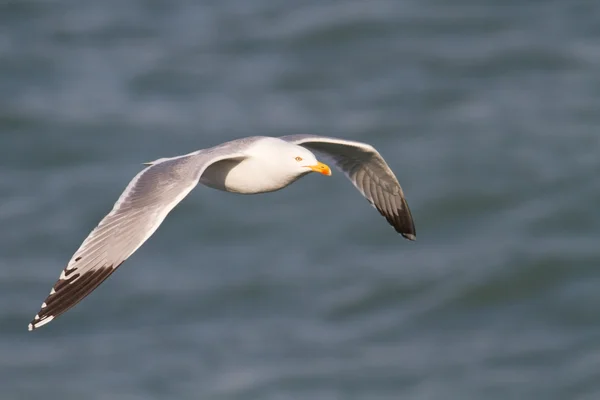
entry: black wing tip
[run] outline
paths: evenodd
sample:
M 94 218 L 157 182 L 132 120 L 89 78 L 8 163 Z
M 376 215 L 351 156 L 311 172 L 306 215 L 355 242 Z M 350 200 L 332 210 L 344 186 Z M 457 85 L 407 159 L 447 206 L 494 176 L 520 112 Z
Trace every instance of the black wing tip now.
M 385 217 L 389 224 L 400 234 L 405 238 L 411 241 L 416 241 L 416 232 L 414 222 L 408 205 L 404 199 L 402 199 L 402 208 L 396 209 L 393 215 L 379 207 L 376 207 L 380 214 Z
M 412 218 L 409 212 L 405 212 L 405 210 L 397 210 L 399 214 L 393 215 L 389 215 L 385 213 L 380 211 L 381 213 L 386 219 L 391 226 L 400 234 L 405 238 L 411 241 L 416 241 L 416 232 Z
M 45 325 L 77 304 L 91 292 L 113 272 L 115 268 L 109 266 L 95 269 L 82 274 L 77 273 L 67 278 L 65 272 L 65 278 L 59 279 L 55 284 L 51 293 L 42 304 L 39 312 L 35 316 L 28 326 L 28 330 L 32 331 Z
M 398 233 L 406 239 L 412 241 L 416 241 L 416 233 L 413 221 L 409 213 L 407 218 L 407 215 L 397 217 L 392 221 L 394 222 L 390 221 L 390 222 Z
M 402 209 L 396 211 L 399 213 L 397 220 L 399 223 L 398 225 L 394 225 L 398 232 L 405 238 L 411 241 L 416 241 L 416 231 L 412 215 L 406 199 L 402 198 Z

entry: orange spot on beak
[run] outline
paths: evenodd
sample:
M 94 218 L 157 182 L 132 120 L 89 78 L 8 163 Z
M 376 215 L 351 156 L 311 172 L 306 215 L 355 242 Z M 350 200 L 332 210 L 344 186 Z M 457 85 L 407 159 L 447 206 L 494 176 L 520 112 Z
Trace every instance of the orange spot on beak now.
M 312 166 L 308 166 L 312 171 L 320 173 L 324 175 L 329 176 L 331 175 L 331 170 L 329 166 L 323 163 L 319 162 L 317 164 Z

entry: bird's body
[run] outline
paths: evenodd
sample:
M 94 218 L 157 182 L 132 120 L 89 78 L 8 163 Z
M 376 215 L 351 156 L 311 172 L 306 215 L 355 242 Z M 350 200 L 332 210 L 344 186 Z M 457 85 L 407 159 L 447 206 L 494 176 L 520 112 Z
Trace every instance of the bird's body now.
M 162 158 L 145 165 L 149 165 L 134 177 L 110 211 L 84 241 L 72 257 L 37 314 L 29 325 L 29 331 L 42 326 L 78 303 L 100 284 L 153 234 L 171 210 L 199 183 L 220 190 L 242 194 L 252 194 L 270 192 L 282 189 L 310 172 L 318 172 L 325 175 L 332 175 L 328 166 L 318 161 L 311 150 L 329 157 L 354 185 L 400 234 L 411 240 L 415 239 L 414 223 L 401 188 L 395 176 L 379 153 L 370 144 L 312 135 L 294 135 L 277 138 L 257 136 L 239 139 L 210 148 L 171 158 Z
M 277 159 L 266 157 L 247 157 L 239 159 L 225 159 L 210 165 L 203 173 L 200 179 L 200 183 L 219 190 L 242 194 L 254 194 L 270 192 L 282 189 L 311 171 L 307 169 L 304 174 L 297 174 L 294 169 L 288 170 L 279 166 Z M 265 137 L 253 137 L 245 139 L 250 151 L 256 154 L 266 154 L 269 150 L 284 153 L 288 151 L 302 152 L 306 161 L 315 157 L 307 149 L 296 149 L 297 146 L 277 138 Z M 222 147 L 218 146 L 207 151 L 222 151 Z M 226 142 L 223 146 L 227 147 L 236 142 Z

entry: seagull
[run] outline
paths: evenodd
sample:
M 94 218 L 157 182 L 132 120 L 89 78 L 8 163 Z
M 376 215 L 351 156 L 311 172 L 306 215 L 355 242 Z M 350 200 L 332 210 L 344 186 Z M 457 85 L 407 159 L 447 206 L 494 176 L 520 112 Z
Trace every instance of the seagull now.
M 145 164 L 145 168 L 132 179 L 109 212 L 90 233 L 70 260 L 28 327 L 29 332 L 48 323 L 80 302 L 106 279 L 154 233 L 171 210 L 199 183 L 223 191 L 244 194 L 266 193 L 282 189 L 311 172 L 316 172 L 327 176 L 331 175 L 331 167 L 317 160 L 314 152 L 331 161 L 379 212 L 399 234 L 410 240 L 416 240 L 416 233 L 411 213 L 398 180 L 383 158 L 375 148 L 365 143 L 328 137 L 304 134 L 279 137 L 258 136 L 242 138 L 180 156 L 159 159 Z

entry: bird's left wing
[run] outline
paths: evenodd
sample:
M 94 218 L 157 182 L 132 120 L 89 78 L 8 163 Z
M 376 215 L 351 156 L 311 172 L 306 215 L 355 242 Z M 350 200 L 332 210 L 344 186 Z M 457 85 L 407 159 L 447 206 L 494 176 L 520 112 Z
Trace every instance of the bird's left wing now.
M 395 229 L 401 235 L 410 240 L 415 240 L 416 232 L 412 216 L 401 187 L 396 177 L 383 158 L 376 149 L 366 143 L 314 135 L 291 135 L 281 137 L 281 139 L 307 148 L 312 151 L 319 153 L 332 160 L 336 167 L 343 172 L 363 195 Z
M 28 326 L 30 331 L 46 324 L 78 303 L 90 293 L 110 275 L 153 234 L 168 214 L 197 184 L 202 173 L 209 165 L 224 159 L 244 159 L 242 154 L 216 154 L 199 151 L 188 155 L 160 160 L 138 173 L 128 185 L 111 210 L 100 222 L 84 241 L 72 257 L 42 305 L 40 310 Z

